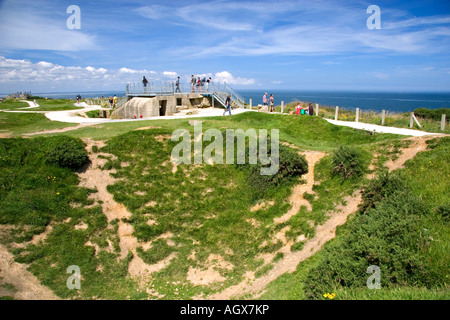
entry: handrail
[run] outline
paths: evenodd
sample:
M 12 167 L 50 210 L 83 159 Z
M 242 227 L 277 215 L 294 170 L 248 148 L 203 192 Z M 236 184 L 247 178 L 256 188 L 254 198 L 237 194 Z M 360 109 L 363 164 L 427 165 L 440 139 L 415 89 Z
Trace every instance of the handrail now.
M 245 102 L 244 98 L 226 83 L 214 82 L 207 84 L 206 88 L 204 87 L 198 88 L 196 85 L 193 89 L 191 83 L 180 83 L 179 87 L 175 86 L 175 82 L 164 82 L 158 83 L 148 82 L 146 86 L 141 83 L 126 83 L 126 96 L 139 95 L 173 95 L 179 93 L 188 93 L 195 92 L 200 94 L 204 93 L 208 93 L 218 100 L 221 104 L 225 106 L 226 96 L 230 95 L 232 101 L 240 108 L 245 108 Z

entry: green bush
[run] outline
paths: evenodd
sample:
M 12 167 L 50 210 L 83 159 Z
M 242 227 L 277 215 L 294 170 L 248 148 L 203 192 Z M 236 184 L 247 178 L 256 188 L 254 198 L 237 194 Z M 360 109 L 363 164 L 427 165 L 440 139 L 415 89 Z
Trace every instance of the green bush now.
M 363 187 L 361 192 L 362 196 L 363 202 L 360 207 L 362 213 L 367 213 L 370 209 L 374 208 L 387 197 L 397 191 L 406 189 L 403 182 L 402 182 L 401 178 L 396 175 L 393 175 L 387 172 L 378 176 L 374 179 L 369 182 L 369 184 Z
M 361 176 L 366 170 L 367 164 L 362 154 L 358 149 L 346 146 L 342 146 L 335 151 L 332 160 L 332 174 L 340 176 L 344 180 L 354 177 Z
M 436 120 L 439 121 L 441 120 L 442 114 L 446 114 L 446 118 L 449 119 L 450 117 L 450 108 L 431 109 L 423 108 L 418 108 L 414 110 L 414 114 L 419 117 Z
M 326 246 L 317 267 L 311 270 L 305 286 L 307 298 L 318 299 L 325 293 L 347 288 L 365 288 L 367 279 L 370 275 L 366 273 L 368 266 L 375 265 L 380 268 L 382 288 L 391 287 L 399 285 L 419 286 L 423 285 L 427 286 L 436 284 L 436 279 L 431 279 L 427 272 L 427 264 L 420 254 L 421 240 L 421 234 L 420 220 L 422 215 L 427 214 L 427 210 L 419 200 L 408 191 L 401 190 L 393 193 L 378 204 L 376 208 L 371 208 L 367 214 L 358 216 L 346 226 L 345 235 Z
M 85 113 L 88 118 L 100 118 L 100 111 L 98 110 L 91 110 L 93 111 L 89 111 Z
M 78 170 L 89 161 L 87 153 L 84 143 L 79 139 L 66 136 L 56 136 L 52 137 L 42 137 L 31 139 L 16 138 L 4 139 L 0 139 L 0 167 L 23 165 L 35 165 L 39 166 L 44 163 L 74 170 Z
M 77 170 L 83 167 L 89 161 L 85 147 L 82 141 L 78 139 L 66 136 L 57 136 L 48 139 L 46 144 L 45 153 L 46 159 L 48 163 L 55 164 L 61 167 L 65 167 L 69 168 L 73 170 Z
M 308 172 L 308 164 L 304 157 L 282 145 L 279 148 L 279 171 L 273 175 L 262 175 L 261 172 L 262 165 L 260 164 L 252 166 L 248 178 L 248 184 L 260 191 L 263 191 L 273 186 L 276 186 L 282 183 L 290 181 L 291 179 L 299 177 Z

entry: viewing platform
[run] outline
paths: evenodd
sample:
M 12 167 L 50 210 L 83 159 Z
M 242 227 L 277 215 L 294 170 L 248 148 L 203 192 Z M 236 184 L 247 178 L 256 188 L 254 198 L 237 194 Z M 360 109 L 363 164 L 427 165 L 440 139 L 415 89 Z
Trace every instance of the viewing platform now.
M 206 83 L 202 86 L 193 86 L 189 83 L 181 83 L 178 87 L 175 82 L 161 82 L 155 83 L 149 81 L 145 87 L 142 83 L 127 83 L 126 88 L 126 93 L 127 101 L 135 97 L 140 98 L 150 97 L 173 96 L 183 95 L 186 96 L 200 95 L 205 96 L 211 96 L 213 108 L 215 106 L 215 102 L 218 102 L 221 106 L 225 107 L 226 97 L 230 95 L 232 107 L 237 108 L 245 108 L 245 99 L 230 86 L 224 82 L 225 83 L 217 83 L 213 82 L 208 84 Z

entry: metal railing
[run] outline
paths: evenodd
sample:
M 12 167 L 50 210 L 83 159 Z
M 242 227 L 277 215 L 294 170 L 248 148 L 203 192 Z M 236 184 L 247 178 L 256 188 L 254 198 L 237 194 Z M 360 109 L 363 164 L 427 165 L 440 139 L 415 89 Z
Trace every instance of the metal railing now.
M 211 86 L 211 90 L 213 94 L 213 97 L 217 100 L 224 106 L 226 106 L 225 103 L 226 100 L 228 95 L 230 95 L 231 101 L 233 105 L 233 103 L 239 108 L 244 108 L 245 106 L 245 101 L 243 97 L 232 88 L 232 87 L 225 83 L 212 83 Z
M 127 83 L 126 88 L 126 96 L 133 95 L 170 95 L 174 94 L 175 90 L 175 84 L 172 82 L 163 82 L 157 83 L 149 82 L 145 85 L 142 83 Z
M 111 107 L 110 103 L 108 98 L 102 98 L 97 97 L 93 98 L 86 98 L 84 99 L 86 103 L 87 104 L 92 106 Z M 128 97 L 117 97 L 117 102 L 115 107 L 116 109 L 120 107 L 126 103 L 128 99 L 126 98 Z
M 141 83 L 128 83 L 126 86 L 126 97 L 139 96 L 150 96 L 173 95 L 178 93 L 183 94 L 188 94 L 193 92 L 201 94 L 209 94 L 224 106 L 227 97 L 229 94 L 232 102 L 236 107 L 244 108 L 245 104 L 244 98 L 232 88 L 232 87 L 225 83 L 216 82 L 206 83 L 200 85 L 189 83 L 181 83 L 177 86 L 175 82 L 160 82 L 156 83 L 152 82 L 148 82 L 145 86 Z

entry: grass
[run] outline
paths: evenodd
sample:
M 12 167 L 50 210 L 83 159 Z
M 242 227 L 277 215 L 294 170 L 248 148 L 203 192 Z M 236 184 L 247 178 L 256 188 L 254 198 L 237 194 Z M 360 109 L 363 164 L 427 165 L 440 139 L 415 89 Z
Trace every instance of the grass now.
M 2 102 L 0 102 L 0 110 L 13 110 L 21 108 L 24 108 L 29 106 L 28 103 L 20 101 L 21 100 L 11 99 L 10 100 L 6 100 Z
M 447 123 L 446 127 L 444 131 L 441 131 L 441 126 L 440 113 L 438 118 L 427 117 L 416 115 L 416 117 L 421 125 L 421 129 L 414 121 L 413 129 L 429 132 L 442 133 L 450 134 L 450 128 Z M 388 126 L 402 128 L 410 128 L 410 112 L 403 113 L 387 112 L 385 119 L 385 126 Z M 359 121 L 365 123 L 381 125 L 382 121 L 381 112 L 368 111 L 360 110 L 360 114 Z M 353 110 L 339 108 L 338 120 L 343 121 L 355 121 L 356 117 L 356 112 Z M 319 108 L 319 117 L 330 119 L 335 119 L 335 107 L 321 106 Z M 286 104 L 283 110 L 284 113 L 294 112 L 298 102 L 293 102 Z M 281 106 L 277 106 L 275 109 L 276 112 L 281 112 Z M 306 107 L 309 103 L 301 102 L 302 107 Z M 448 112 L 447 109 L 441 108 L 442 112 Z M 427 114 L 423 112 L 419 114 Z M 448 122 L 448 115 L 447 117 L 447 122 Z M 430 113 L 433 113 L 429 110 Z
M 155 241 L 150 251 L 138 250 L 138 254 L 147 262 L 154 263 L 163 259 L 173 252 L 178 254 L 169 266 L 155 275 L 149 284 L 158 287 L 158 292 L 168 298 L 187 298 L 202 293 L 213 293 L 223 287 L 216 284 L 206 287 L 193 286 L 186 279 L 186 274 L 190 268 L 203 268 L 210 255 L 220 255 L 234 266 L 232 270 L 221 269 L 221 274 L 227 278 L 224 286 L 234 284 L 241 280 L 246 270 L 256 270 L 262 265 L 257 256 L 260 251 L 259 247 L 265 240 L 270 241 L 275 231 L 273 228 L 265 228 L 274 217 L 287 211 L 286 200 L 290 193 L 292 183 L 283 184 L 268 191 L 265 196 L 273 200 L 274 204 L 270 209 L 252 213 L 248 210 L 253 204 L 254 192 L 247 182 L 247 171 L 233 165 L 199 165 L 194 167 L 189 165 L 179 165 L 175 174 L 172 174 L 172 165 L 170 161 L 170 152 L 176 143 L 169 140 L 171 132 L 164 129 L 153 129 L 144 131 L 137 131 L 109 140 L 108 146 L 99 151 L 111 153 L 118 157 L 117 163 L 105 166 L 117 169 L 115 176 L 121 180 L 108 188 L 116 200 L 124 204 L 132 212 L 132 216 L 127 222 L 133 225 L 136 237 L 142 242 Z M 166 242 L 155 239 L 164 234 L 170 234 L 174 244 L 170 247 Z M 261 223 L 261 227 L 253 228 L 247 220 L 253 218 Z M 184 284 L 184 291 L 175 296 L 176 289 L 179 284 Z M 132 166 L 120 167 L 119 162 L 131 162 Z M 149 219 L 155 220 L 157 224 L 147 225 Z M 153 137 L 166 136 L 164 142 Z M 196 256 L 194 260 L 187 258 L 193 254 Z M 156 205 L 148 206 L 152 202 Z
M 43 144 L 47 144 L 50 138 L 28 139 L 0 139 L 0 224 L 12 225 L 16 227 L 10 232 L 6 232 L 1 239 L 2 244 L 8 247 L 13 243 L 25 243 L 23 248 L 10 249 L 15 256 L 17 262 L 30 264 L 29 270 L 37 276 L 43 284 L 50 287 L 59 297 L 77 299 L 107 298 L 113 299 L 137 296 L 136 285 L 127 275 L 128 260 L 117 262 L 118 253 L 110 252 L 96 253 L 94 247 L 85 244 L 89 241 L 103 248 L 109 240 L 118 248 L 117 230 L 107 228 L 107 221 L 99 205 L 93 206 L 93 200 L 88 198 L 94 190 L 78 187 L 78 176 L 70 169 L 50 164 L 46 161 Z M 81 292 L 71 291 L 66 286 L 66 268 L 71 265 L 78 265 L 81 269 L 83 279 Z M 36 235 L 45 231 L 51 225 L 52 229 L 44 243 L 33 244 L 28 242 Z M 75 228 L 82 223 L 87 224 L 87 229 Z
M 72 170 L 47 162 L 41 145 L 57 133 L 44 138 L 0 140 L 2 145 L 10 143 L 11 147 L 0 149 L 0 224 L 17 226 L 1 237 L 1 243 L 9 247 L 18 262 L 30 264 L 29 270 L 60 297 L 72 299 L 190 299 L 197 296 L 206 296 L 240 282 L 249 270 L 258 278 L 268 273 L 283 256 L 279 250 L 283 244 L 272 240 L 281 229 L 288 226 L 287 239 L 295 241 L 300 235 L 310 238 L 314 236 L 315 227 L 327 219 L 327 213 L 341 203 L 343 198 L 366 183 L 365 176 L 355 176 L 344 180 L 332 174 L 332 152 L 342 144 L 357 149 L 365 164 L 381 158 L 394 158 L 405 144 L 397 135 L 375 134 L 332 125 L 321 118 L 245 113 L 224 118 L 202 118 L 204 131 L 211 128 L 226 129 L 280 129 L 280 139 L 303 149 L 331 152 L 316 165 L 314 193 L 304 195 L 313 206 L 310 212 L 304 207 L 286 223 L 274 226 L 273 219 L 281 216 L 290 209 L 289 199 L 294 185 L 300 182 L 298 177 L 270 187 L 263 194 L 248 183 L 249 167 L 233 165 L 178 165 L 176 172 L 170 159 L 172 149 L 178 143 L 169 140 L 174 129 L 186 129 L 194 133 L 187 119 L 144 121 L 104 124 L 71 131 L 64 134 L 76 138 L 87 137 L 107 141 L 107 146 L 97 150 L 105 160 L 104 170 L 114 169 L 115 184 L 107 188 L 117 202 L 125 205 L 132 215 L 123 221 L 132 225 L 140 245 L 135 252 L 148 264 L 154 264 L 174 255 L 168 266 L 150 276 L 145 284 L 140 285 L 127 274 L 132 254 L 121 260 L 118 233 L 118 220 L 108 222 L 100 204 L 89 197 L 95 190 L 78 186 L 78 177 Z M 443 139 L 430 142 L 431 151 L 419 154 L 415 160 L 408 162 L 403 172 L 413 193 L 431 207 L 431 213 L 421 220 L 421 226 L 429 232 L 422 237 L 428 241 L 421 254 L 433 276 L 447 277 L 448 227 L 446 223 L 448 179 L 449 172 L 448 143 Z M 305 284 L 309 275 L 315 271 L 323 255 L 321 251 L 299 265 L 296 272 L 283 275 L 269 285 L 262 299 L 308 299 Z M 192 284 L 186 277 L 190 270 L 206 270 L 211 264 L 208 259 L 214 256 L 221 256 L 233 268 L 213 267 L 225 281 L 203 286 Z M 442 289 L 399 286 L 377 292 L 378 296 L 405 299 L 409 297 L 447 297 Z M 80 265 L 83 278 L 81 291 L 68 290 L 66 268 L 71 265 Z M 358 288 L 336 290 L 336 299 L 371 298 L 370 293 Z M 45 241 L 36 245 L 28 242 L 36 235 L 48 230 L 52 227 Z M 272 205 L 253 212 L 249 209 L 259 201 L 274 201 Z M 36 121 L 27 128 L 12 128 L 15 134 L 35 129 Z M 346 227 L 338 229 L 338 236 L 332 243 L 345 236 Z M 261 257 L 262 252 L 271 254 L 272 258 L 267 264 Z M 296 242 L 292 250 L 301 250 L 304 242 Z M 161 127 L 140 131 L 132 131 L 145 126 Z M 14 248 L 13 243 L 23 243 L 23 248 Z M 382 172 L 381 160 L 375 169 Z
M 40 113 L 14 113 L 0 112 L 0 126 L 1 130 L 0 133 L 7 134 L 13 137 L 15 136 L 19 136 L 23 134 L 37 132 L 55 129 L 61 129 L 66 127 L 75 126 L 71 123 L 57 122 L 52 121 L 45 117 L 45 115 Z
M 371 132 L 358 130 L 341 126 L 335 126 L 322 119 L 315 117 L 300 117 L 272 114 L 272 115 L 261 113 L 243 113 L 241 114 L 221 118 L 217 117 L 206 118 L 171 120 L 155 120 L 104 124 L 97 126 L 83 128 L 67 133 L 72 136 L 81 138 L 88 137 L 98 140 L 105 140 L 117 136 L 135 129 L 149 126 L 156 127 L 162 127 L 172 131 L 179 129 L 184 129 L 193 130 L 189 124 L 189 120 L 197 120 L 202 121 L 204 131 L 211 128 L 218 128 L 241 129 L 246 130 L 252 128 L 257 130 L 262 129 L 270 130 L 275 129 L 280 129 L 280 139 L 306 149 L 325 151 L 331 151 L 338 145 L 351 145 L 358 146 L 393 139 L 398 139 L 404 136 L 389 134 L 374 134 Z
M 267 292 L 259 299 L 308 299 L 312 297 L 308 295 L 311 276 L 315 278 L 320 277 L 325 291 L 336 293 L 336 299 L 372 299 L 424 299 L 442 299 L 447 300 L 449 296 L 448 284 L 449 244 L 449 231 L 450 227 L 448 217 L 449 208 L 448 195 L 448 177 L 450 173 L 449 158 L 450 138 L 433 139 L 429 144 L 430 151 L 419 153 L 413 160 L 406 162 L 406 167 L 398 172 L 399 177 L 404 181 L 412 197 L 426 212 L 415 217 L 415 232 L 404 233 L 401 237 L 409 237 L 418 241 L 418 245 L 412 247 L 411 253 L 407 256 L 417 255 L 425 268 L 420 272 L 411 273 L 405 280 L 407 284 L 383 278 L 381 290 L 370 290 L 364 286 L 350 285 L 337 285 L 335 281 L 327 278 L 320 268 L 327 256 L 335 254 L 340 247 L 340 243 L 344 243 L 356 230 L 352 227 L 365 216 L 356 216 L 342 227 L 338 228 L 337 237 L 326 244 L 323 249 L 309 259 L 299 264 L 295 273 L 283 275 L 267 286 Z M 364 284 L 369 275 L 362 272 L 357 278 Z M 350 252 L 345 256 L 337 257 L 338 261 L 344 261 L 352 257 Z M 388 223 L 384 228 L 390 228 L 394 221 Z M 380 243 L 380 250 L 389 247 Z M 362 247 L 364 242 L 354 244 Z M 323 294 L 328 292 L 320 292 L 319 297 Z M 359 259 L 368 258 L 363 255 Z M 335 267 L 328 264 L 329 269 Z M 387 275 L 385 269 L 382 274 Z M 349 247 L 348 242 L 344 248 Z M 339 279 L 339 274 L 334 277 Z M 342 274 L 347 272 L 343 269 Z M 394 252 L 401 249 L 397 248 Z
M 19 136 L 23 134 L 64 128 L 74 125 L 69 123 L 49 121 L 43 113 L 27 113 L 22 109 L 23 113 L 0 112 L 0 133 L 6 135 L 14 137 Z M 47 100 L 43 99 L 36 99 L 40 107 L 31 109 L 30 111 L 51 111 L 74 110 L 81 108 L 73 106 L 73 102 L 67 99 L 51 99 Z M 27 103 L 15 99 L 13 100 L 7 100 L 0 103 L 0 110 L 16 111 L 20 108 L 28 107 Z
M 36 99 L 36 101 L 39 106 L 39 107 L 31 109 L 31 110 L 36 111 L 55 111 L 76 110 L 83 109 L 83 107 L 78 107 L 74 106 L 74 101 L 67 99 Z

